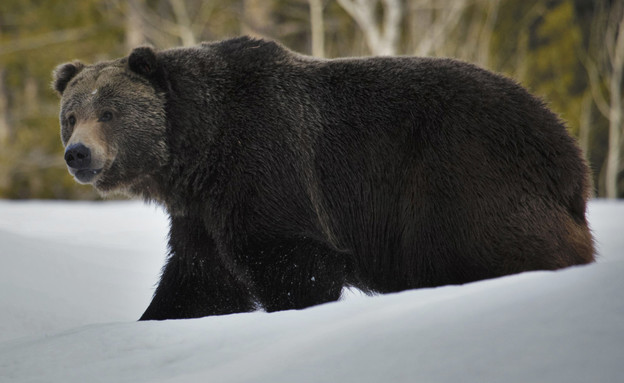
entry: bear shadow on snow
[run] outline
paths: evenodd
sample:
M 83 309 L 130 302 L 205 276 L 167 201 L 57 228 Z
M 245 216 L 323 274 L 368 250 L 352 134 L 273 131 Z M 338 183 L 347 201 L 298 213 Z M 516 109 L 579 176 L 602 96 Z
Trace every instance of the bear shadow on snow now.
M 142 320 L 196 317 L 250 311 L 260 306 L 268 311 L 302 308 L 338 299 L 344 286 L 353 286 L 372 294 L 448 284 L 458 284 L 532 270 L 550 270 L 594 261 L 593 243 L 584 213 L 589 193 L 588 167 L 562 122 L 537 99 L 511 80 L 469 64 L 449 59 L 405 57 L 352 58 L 323 60 L 296 54 L 273 42 L 243 38 L 159 51 L 146 47 L 135 48 L 128 57 L 86 66 L 79 62 L 66 63 L 55 69 L 53 86 L 61 96 L 61 135 L 68 169 L 78 182 L 91 184 L 103 194 L 119 192 L 163 204 L 170 216 L 169 255 L 152 301 Z

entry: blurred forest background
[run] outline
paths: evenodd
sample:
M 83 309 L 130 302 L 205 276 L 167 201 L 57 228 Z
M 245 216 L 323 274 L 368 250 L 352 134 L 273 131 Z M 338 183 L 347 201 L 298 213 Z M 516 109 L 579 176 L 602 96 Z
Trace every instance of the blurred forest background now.
M 58 99 L 50 86 L 52 69 L 60 63 L 77 59 L 88 63 L 127 55 L 133 47 L 147 42 L 159 48 L 193 44 L 205 40 L 216 40 L 245 34 L 278 40 L 295 51 L 320 57 L 392 55 L 446 56 L 466 60 L 513 77 L 545 100 L 567 123 L 571 133 L 577 138 L 593 170 L 596 196 L 612 198 L 624 197 L 623 113 L 624 30 L 624 0 L 219 0 L 1 0 L 0 5 L 0 198 L 98 199 L 91 187 L 78 185 L 66 172 L 59 135 Z

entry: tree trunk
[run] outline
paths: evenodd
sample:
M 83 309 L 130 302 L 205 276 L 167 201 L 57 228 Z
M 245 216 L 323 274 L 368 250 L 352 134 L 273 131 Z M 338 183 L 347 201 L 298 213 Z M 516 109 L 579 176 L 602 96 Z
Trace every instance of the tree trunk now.
M 612 56 L 612 74 L 609 85 L 610 100 L 609 123 L 609 143 L 607 156 L 606 173 L 606 196 L 611 199 L 618 198 L 618 179 L 621 163 L 622 133 L 622 80 L 624 69 L 624 13 L 617 27 L 617 35 Z
M 593 101 L 591 93 L 587 92 L 583 98 L 582 103 L 582 108 L 580 121 L 579 128 L 579 145 L 582 151 L 586 158 L 589 158 L 589 139 L 592 125 L 593 121 Z
M 619 88 L 612 96 L 611 103 L 612 104 L 609 125 L 609 142 L 607 155 L 606 172 L 606 197 L 610 199 L 618 198 L 618 176 L 620 171 L 621 155 L 621 139 L 622 120 L 621 97 Z M 614 103 L 619 102 L 619 104 Z
M 182 0 L 169 0 L 169 2 L 173 11 L 176 23 L 178 27 L 178 34 L 183 46 L 192 46 L 196 44 L 196 39 L 192 29 L 192 23 L 189 17 L 186 6 L 185 2 Z
M 30 76 L 25 79 L 24 84 L 24 96 L 23 109 L 26 115 L 38 115 L 40 112 L 40 103 L 38 95 L 39 93 L 39 88 L 38 83 L 36 77 Z
M 8 89 L 6 85 L 6 70 L 4 67 L 0 67 L 0 147 L 8 144 L 12 135 L 11 132 L 10 118 L 9 99 Z
M 324 36 L 324 31 L 323 8 L 322 0 L 308 0 L 310 11 L 311 39 L 311 47 L 312 55 L 321 58 L 325 57 Z
M 242 14 L 243 16 L 241 22 L 241 34 L 248 35 L 254 37 L 265 37 L 273 24 L 272 11 L 273 1 L 265 0 L 244 0 L 242 5 L 243 7 Z
M 487 0 L 487 9 L 486 18 L 479 37 L 479 44 L 477 50 L 477 56 L 476 61 L 484 67 L 489 67 L 490 49 L 491 41 L 494 33 L 494 29 L 498 15 L 500 4 L 499 0 Z
M 579 145 L 586 160 L 589 161 L 590 155 L 590 134 L 592 130 L 593 118 L 593 98 L 590 91 L 586 93 L 582 101 L 582 108 L 579 126 Z M 596 196 L 596 187 L 591 187 L 591 196 L 592 198 Z M 590 179 L 593 185 L 594 183 L 594 177 Z
M 126 26 L 125 31 L 125 43 L 127 51 L 129 51 L 136 47 L 146 43 L 146 35 L 145 28 L 141 14 L 142 4 L 140 4 L 139 0 L 130 0 L 126 3 L 127 9 L 125 15 L 125 22 Z

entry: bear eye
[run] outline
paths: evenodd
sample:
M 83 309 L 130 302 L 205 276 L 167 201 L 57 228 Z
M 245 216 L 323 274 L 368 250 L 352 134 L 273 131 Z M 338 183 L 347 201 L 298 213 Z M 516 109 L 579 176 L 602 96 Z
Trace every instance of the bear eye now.
M 74 126 L 76 122 L 76 120 L 75 116 L 72 115 L 67 118 L 69 119 L 67 119 L 70 126 Z
M 100 122 L 106 122 L 112 120 L 113 116 L 112 112 L 108 111 L 106 111 L 102 113 L 99 119 Z

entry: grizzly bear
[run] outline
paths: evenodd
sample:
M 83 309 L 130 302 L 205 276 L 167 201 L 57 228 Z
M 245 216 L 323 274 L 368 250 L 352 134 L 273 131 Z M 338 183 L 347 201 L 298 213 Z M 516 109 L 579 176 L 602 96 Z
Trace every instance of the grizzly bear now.
M 77 61 L 58 66 L 53 86 L 61 96 L 60 123 L 67 167 L 78 182 L 91 184 L 102 193 L 122 192 L 164 205 L 170 217 L 169 254 L 153 299 L 141 320 L 200 317 L 262 309 L 271 311 L 302 308 L 339 299 L 343 286 L 354 286 L 368 293 L 386 293 L 409 289 L 463 283 L 532 270 L 550 270 L 594 261 L 593 243 L 585 215 L 589 189 L 588 168 L 577 145 L 557 116 L 513 80 L 453 59 L 395 57 L 316 59 L 295 53 L 276 43 L 244 37 L 195 46 L 157 51 L 149 47 L 138 47 L 127 57 L 87 66 Z

